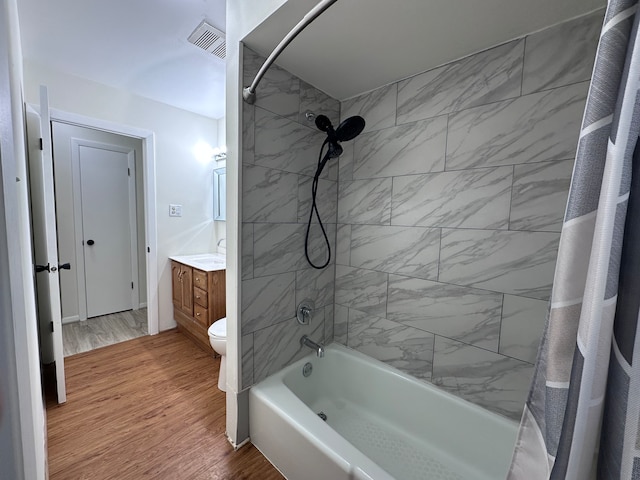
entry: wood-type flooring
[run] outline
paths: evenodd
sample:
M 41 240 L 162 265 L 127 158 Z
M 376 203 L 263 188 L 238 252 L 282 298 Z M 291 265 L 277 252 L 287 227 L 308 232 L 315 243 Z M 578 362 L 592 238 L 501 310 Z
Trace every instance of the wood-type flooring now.
M 235 452 L 225 437 L 225 394 L 216 388 L 220 360 L 204 352 L 180 333 L 174 330 L 151 336 L 147 336 L 65 358 L 67 378 L 67 403 L 59 406 L 51 401 L 55 396 L 48 395 L 47 415 L 49 472 L 51 480 L 155 479 L 180 480 L 278 480 L 284 477 L 250 444 Z

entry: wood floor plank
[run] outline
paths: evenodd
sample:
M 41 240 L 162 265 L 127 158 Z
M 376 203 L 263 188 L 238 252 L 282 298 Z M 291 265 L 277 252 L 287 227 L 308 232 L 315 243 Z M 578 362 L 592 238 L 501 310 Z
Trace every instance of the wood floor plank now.
M 49 470 L 51 480 L 104 479 L 143 479 L 274 480 L 283 478 L 271 464 L 251 445 L 234 452 L 225 436 L 225 395 L 216 388 L 219 360 L 204 352 L 176 330 L 153 336 L 147 336 L 69 357 L 65 363 L 67 378 L 67 403 L 63 405 L 47 404 Z

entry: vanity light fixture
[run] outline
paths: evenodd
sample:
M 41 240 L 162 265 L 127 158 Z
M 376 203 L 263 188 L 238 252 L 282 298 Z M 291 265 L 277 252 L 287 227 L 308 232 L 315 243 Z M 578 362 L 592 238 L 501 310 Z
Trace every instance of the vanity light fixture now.
M 213 149 L 213 159 L 217 162 L 224 160 L 226 160 L 227 157 L 226 152 L 226 146 L 224 146 Z

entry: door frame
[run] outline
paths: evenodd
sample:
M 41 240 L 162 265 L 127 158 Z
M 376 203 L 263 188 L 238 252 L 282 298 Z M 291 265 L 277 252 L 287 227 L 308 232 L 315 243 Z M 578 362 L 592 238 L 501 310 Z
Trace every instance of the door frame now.
M 138 257 L 136 183 L 134 153 L 133 149 L 96 141 L 77 138 L 72 138 L 71 159 L 73 190 L 81 192 L 81 171 L 79 154 L 78 150 L 80 146 L 103 148 L 127 154 L 130 174 L 128 178 L 129 211 L 131 270 L 131 278 L 133 285 L 131 292 L 132 309 L 138 310 L 140 306 L 138 274 L 139 270 Z M 87 320 L 86 278 L 83 243 L 83 211 L 81 195 L 73 195 L 73 204 L 75 230 L 76 256 L 76 274 L 78 286 L 78 315 L 80 321 Z
M 149 130 L 117 123 L 51 108 L 50 115 L 52 121 L 74 125 L 131 137 L 142 140 L 143 147 L 142 152 L 144 194 L 145 232 L 147 251 L 146 273 L 147 279 L 147 310 L 148 334 L 154 335 L 159 333 L 159 289 L 158 274 L 157 231 L 156 182 L 155 133 Z

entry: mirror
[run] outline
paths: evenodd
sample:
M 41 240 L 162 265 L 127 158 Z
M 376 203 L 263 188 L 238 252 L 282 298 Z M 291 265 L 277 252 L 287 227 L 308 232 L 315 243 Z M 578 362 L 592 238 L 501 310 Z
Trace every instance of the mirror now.
M 220 168 L 213 171 L 213 219 L 216 221 L 226 221 L 226 168 Z

